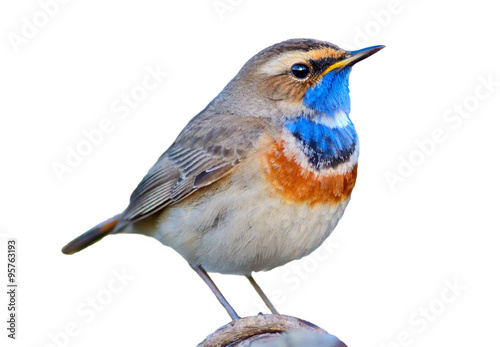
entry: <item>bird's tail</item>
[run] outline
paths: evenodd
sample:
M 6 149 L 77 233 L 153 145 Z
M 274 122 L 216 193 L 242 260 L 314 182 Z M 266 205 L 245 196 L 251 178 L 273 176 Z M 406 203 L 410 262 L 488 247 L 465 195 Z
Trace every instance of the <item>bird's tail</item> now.
M 73 254 L 80 251 L 85 248 L 93 244 L 112 232 L 115 228 L 119 221 L 120 215 L 117 215 L 99 224 L 70 242 L 61 249 L 64 254 Z

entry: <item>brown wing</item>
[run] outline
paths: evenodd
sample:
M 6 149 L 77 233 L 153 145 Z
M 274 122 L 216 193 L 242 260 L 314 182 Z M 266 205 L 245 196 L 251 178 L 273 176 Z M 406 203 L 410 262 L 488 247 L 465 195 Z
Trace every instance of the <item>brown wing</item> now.
M 146 217 L 185 198 L 200 188 L 207 186 L 226 175 L 245 159 L 261 137 L 265 124 L 265 120 L 256 118 L 244 117 L 239 117 L 231 115 L 209 115 L 201 113 L 189 123 L 169 149 L 163 154 L 140 183 L 131 196 L 130 204 L 121 216 L 120 226 Z

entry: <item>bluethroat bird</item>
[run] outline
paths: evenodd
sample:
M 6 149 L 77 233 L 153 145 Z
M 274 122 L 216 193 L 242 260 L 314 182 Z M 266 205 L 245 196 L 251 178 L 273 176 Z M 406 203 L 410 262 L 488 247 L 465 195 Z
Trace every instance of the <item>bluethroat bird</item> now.
M 309 254 L 322 244 L 336 226 L 348 203 L 356 181 L 359 146 L 358 137 L 349 115 L 350 107 L 348 79 L 353 65 L 375 53 L 385 46 L 376 46 L 349 52 L 331 43 L 309 39 L 292 39 L 268 47 L 250 59 L 214 100 L 188 123 L 174 142 L 149 171 L 132 194 L 129 206 L 121 213 L 98 225 L 69 243 L 62 250 L 66 255 L 78 252 L 109 234 L 138 233 L 153 237 L 180 253 L 211 289 L 233 319 L 239 318 L 206 272 L 245 275 L 273 314 L 278 313 L 252 276 L 252 272 L 269 270 Z

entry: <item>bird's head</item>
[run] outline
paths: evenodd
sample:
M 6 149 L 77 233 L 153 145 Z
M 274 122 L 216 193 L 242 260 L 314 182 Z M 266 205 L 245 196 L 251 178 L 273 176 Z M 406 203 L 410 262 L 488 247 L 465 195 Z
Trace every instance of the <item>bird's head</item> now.
M 293 39 L 276 44 L 265 49 L 249 60 L 222 93 L 224 97 L 232 101 L 232 105 L 236 106 L 243 101 L 246 112 L 255 105 L 254 116 L 267 116 L 271 115 L 303 116 L 309 113 L 332 115 L 339 111 L 349 114 L 350 106 L 348 80 L 352 65 L 381 50 L 384 46 L 376 46 L 354 51 L 348 51 L 328 42 L 309 39 Z

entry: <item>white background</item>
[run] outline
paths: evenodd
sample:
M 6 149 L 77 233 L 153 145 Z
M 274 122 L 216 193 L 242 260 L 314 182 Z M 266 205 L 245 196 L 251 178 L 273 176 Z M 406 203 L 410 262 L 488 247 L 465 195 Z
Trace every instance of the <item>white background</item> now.
M 1 208 L 0 232 L 2 236 L 0 270 L 1 293 L 6 292 L 5 238 L 18 237 L 19 256 L 18 341 L 10 341 L 2 323 L 0 344 L 11 346 L 55 346 L 50 337 L 55 335 L 61 346 L 193 346 L 230 319 L 210 291 L 177 253 L 152 239 L 136 235 L 113 236 L 74 256 L 64 256 L 59 250 L 69 240 L 125 208 L 131 191 L 189 120 L 215 96 L 250 57 L 267 46 L 289 38 L 306 37 L 327 40 L 352 50 L 381 43 L 388 47 L 355 67 L 351 75 L 352 119 L 359 133 L 361 148 L 358 182 L 349 207 L 326 247 L 300 261 L 254 276 L 283 313 L 309 320 L 353 346 L 442 346 L 499 345 L 500 303 L 498 200 L 499 193 L 498 140 L 500 97 L 500 60 L 498 11 L 492 1 L 449 2 L 394 0 L 360 1 L 218 1 L 229 7 L 216 9 L 214 1 L 70 1 L 51 8 L 51 16 L 42 14 L 44 1 L 4 1 L 0 6 L 1 40 L 0 88 Z M 241 316 L 259 313 L 258 298 L 243 277 L 216 275 L 212 277 Z M 85 138 L 82 132 L 96 129 L 104 118 L 110 118 L 113 128 L 75 167 L 58 179 L 53 167 L 54 163 L 64 164 L 69 148 L 75 149 Z M 141 86 L 149 68 L 170 72 L 123 120 L 111 109 L 116 100 Z M 131 278 L 121 287 L 113 281 L 114 273 L 125 271 Z M 7 321 L 7 295 L 1 294 L 0 321 Z M 97 298 L 99 312 L 86 305 L 91 297 Z M 30 35 L 25 19 L 36 26 Z M 426 144 L 426 154 L 419 149 L 417 142 Z M 452 110 L 462 106 L 464 117 Z M 68 323 L 73 336 L 65 337 Z M 481 82 L 490 79 L 490 91 Z M 455 282 L 455 292 L 445 289 Z

